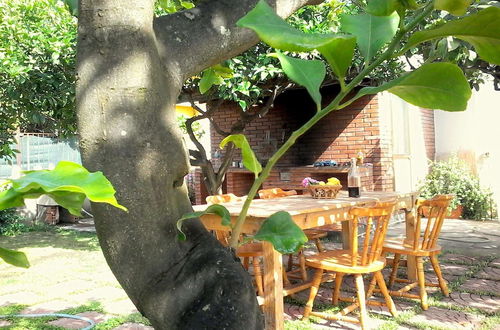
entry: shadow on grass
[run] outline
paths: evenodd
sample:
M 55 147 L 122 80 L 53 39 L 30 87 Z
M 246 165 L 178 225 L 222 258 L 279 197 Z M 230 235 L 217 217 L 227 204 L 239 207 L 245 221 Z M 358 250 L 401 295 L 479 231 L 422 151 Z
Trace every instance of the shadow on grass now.
M 100 248 L 97 237 L 95 233 L 83 232 L 79 232 L 50 227 L 49 227 L 40 231 L 26 232 L 12 237 L 0 236 L 0 246 L 11 249 L 30 248 L 37 248 L 50 247 L 73 250 L 98 251 Z

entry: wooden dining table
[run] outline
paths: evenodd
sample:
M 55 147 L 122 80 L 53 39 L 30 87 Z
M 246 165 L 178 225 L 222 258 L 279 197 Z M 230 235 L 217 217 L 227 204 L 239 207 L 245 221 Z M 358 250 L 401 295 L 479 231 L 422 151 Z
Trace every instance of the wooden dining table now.
M 396 210 L 404 210 L 407 234 L 413 232 L 414 220 L 414 207 L 418 193 L 414 192 L 407 193 L 387 192 L 363 192 L 359 198 L 349 198 L 346 191 L 340 191 L 336 199 L 315 199 L 307 195 L 300 195 L 271 199 L 257 199 L 252 202 L 247 214 L 242 232 L 248 234 L 255 234 L 265 219 L 279 211 L 285 211 L 289 212 L 293 220 L 300 228 L 305 229 L 341 222 L 344 248 L 348 248 L 349 236 L 349 209 L 355 206 L 365 206 L 380 202 L 396 200 Z M 263 307 L 266 329 L 284 329 L 283 315 L 284 311 L 283 294 L 282 261 L 281 254 L 274 249 L 271 243 L 263 242 L 264 254 L 263 258 L 264 272 L 264 298 Z M 207 230 L 219 230 L 228 231 L 229 227 L 221 225 L 221 217 L 214 214 L 207 214 L 200 217 Z M 235 223 L 243 205 L 243 201 L 222 204 L 230 211 L 233 225 Z M 413 260 L 408 260 L 408 273 L 410 278 L 416 278 L 416 268 Z M 206 209 L 207 205 L 194 205 L 195 212 Z

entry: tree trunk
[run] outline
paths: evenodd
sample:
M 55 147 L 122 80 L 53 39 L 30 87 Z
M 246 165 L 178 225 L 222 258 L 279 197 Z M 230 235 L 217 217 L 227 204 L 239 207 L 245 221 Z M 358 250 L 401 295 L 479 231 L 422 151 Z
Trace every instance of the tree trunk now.
M 159 60 L 152 32 L 152 1 L 82 1 L 79 20 L 78 71 L 78 113 L 83 163 L 91 170 L 102 170 L 116 188 L 118 200 L 130 210 L 126 213 L 111 207 L 94 204 L 93 209 L 96 219 L 96 228 L 106 259 L 117 278 L 139 311 L 147 317 L 156 329 L 182 329 L 229 328 L 256 329 L 262 327 L 263 321 L 249 276 L 231 252 L 219 244 L 203 227 L 199 221 L 191 221 L 184 226 L 188 239 L 184 242 L 177 241 L 175 223 L 184 213 L 192 211 L 183 177 L 188 173 L 187 158 L 176 123 L 174 110 L 175 102 L 181 86 L 181 80 L 171 75 Z
M 153 0 L 80 0 L 77 57 L 77 112 L 83 163 L 91 171 L 102 170 L 116 188 L 118 201 L 129 209 L 129 213 L 101 204 L 93 204 L 97 234 L 106 259 L 116 277 L 140 312 L 148 318 L 156 329 L 257 329 L 263 327 L 263 319 L 250 278 L 234 254 L 218 243 L 198 220 L 188 221 L 183 227 L 188 241 L 178 242 L 175 224 L 182 214 L 192 211 L 183 177 L 188 173 L 188 161 L 175 118 L 174 106 L 184 80 L 192 74 L 249 47 L 258 40 L 251 31 L 235 28 L 235 21 L 255 5 L 256 0 L 242 0 L 235 4 L 234 0 L 203 1 L 193 10 L 153 20 Z M 283 15 L 288 15 L 308 0 L 276 0 L 276 5 Z

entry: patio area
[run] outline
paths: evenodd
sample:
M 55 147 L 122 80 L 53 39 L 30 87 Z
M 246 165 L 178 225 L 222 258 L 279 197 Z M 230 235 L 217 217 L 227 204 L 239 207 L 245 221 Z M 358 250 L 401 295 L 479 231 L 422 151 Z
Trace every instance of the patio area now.
M 92 319 L 97 324 L 95 329 L 152 329 L 135 309 L 108 269 L 93 233 L 87 233 L 93 229 L 91 222 L 86 221 L 68 227 L 79 231 L 56 231 L 26 233 L 14 238 L 0 237 L 1 245 L 10 248 L 18 248 L 28 253 L 33 266 L 27 270 L 10 267 L 4 264 L 0 265 L 0 314 L 61 313 L 83 316 Z M 445 251 L 440 257 L 441 267 L 451 290 L 449 299 L 434 291 L 430 295 L 430 309 L 422 312 L 419 302 L 401 298 L 394 298 L 399 314 L 398 318 L 392 318 L 385 308 L 369 306 L 372 329 L 500 329 L 500 223 L 495 221 L 474 221 L 446 219 L 439 241 Z M 285 300 L 285 329 L 358 329 L 357 325 L 311 318 L 311 323 L 300 320 L 309 290 L 305 290 Z M 13 329 L 80 329 L 88 326 L 86 322 L 67 318 L 47 317 L 36 321 L 13 318 L 0 320 L 0 328 Z M 316 305 L 328 313 L 338 311 L 327 302 L 331 296 L 330 284 L 325 284 L 319 293 Z M 346 277 L 342 289 L 346 295 L 355 292 L 352 278 Z M 399 223 L 390 227 L 389 236 L 397 236 L 403 233 L 405 224 Z M 339 243 L 326 240 L 325 245 L 335 248 Z M 430 265 L 426 265 L 426 269 L 430 271 Z

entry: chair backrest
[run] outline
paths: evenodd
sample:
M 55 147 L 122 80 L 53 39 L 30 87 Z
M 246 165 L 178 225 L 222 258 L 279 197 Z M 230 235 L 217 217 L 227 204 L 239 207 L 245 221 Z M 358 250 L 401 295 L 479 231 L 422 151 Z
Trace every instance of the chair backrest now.
M 350 243 L 351 249 L 351 266 L 367 266 L 380 258 L 382 251 L 385 238 L 389 221 L 394 211 L 395 202 L 389 202 L 385 203 L 379 203 L 371 207 L 354 207 L 348 212 L 354 218 L 350 221 L 351 231 Z M 360 218 L 367 218 L 363 222 L 365 226 L 364 240 L 358 243 L 358 227 Z
M 235 195 L 231 193 L 228 194 L 214 195 L 207 196 L 206 199 L 207 204 L 217 204 L 238 201 L 240 201 L 242 198 Z M 220 243 L 225 246 L 229 246 L 230 232 L 226 231 L 219 230 L 215 230 L 213 231 L 212 231 L 215 236 Z
M 217 204 L 230 202 L 239 201 L 241 200 L 241 198 L 231 193 L 227 194 L 224 194 L 207 196 L 205 201 L 209 204 Z
M 437 195 L 431 199 L 425 200 L 417 200 L 417 216 L 413 240 L 413 246 L 414 250 L 422 250 L 431 249 L 435 247 L 437 243 L 444 219 L 446 215 L 449 204 L 454 197 L 453 195 Z M 427 217 L 427 222 L 424 229 L 422 225 L 422 218 Z
M 297 193 L 295 190 L 285 191 L 280 188 L 270 188 L 268 189 L 263 189 L 258 191 L 259 197 L 259 198 L 264 199 L 271 199 L 276 198 L 289 196 L 293 195 L 297 195 Z

